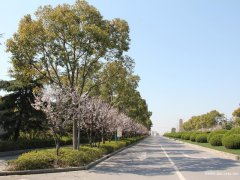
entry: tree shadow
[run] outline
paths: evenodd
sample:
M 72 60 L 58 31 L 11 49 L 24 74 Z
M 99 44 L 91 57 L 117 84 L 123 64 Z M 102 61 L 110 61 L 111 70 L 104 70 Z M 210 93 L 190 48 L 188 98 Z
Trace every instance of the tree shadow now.
M 238 166 L 238 162 L 233 160 L 218 158 L 201 159 L 201 158 L 184 157 L 183 154 L 193 155 L 197 156 L 203 151 L 197 150 L 181 149 L 184 145 L 181 143 L 176 142 L 167 140 L 161 138 L 161 141 L 153 138 L 148 138 L 131 148 L 129 148 L 111 158 L 95 167 L 90 170 L 91 172 L 98 173 L 115 174 L 124 173 L 140 175 L 148 176 L 167 175 L 175 174 L 175 170 L 173 166 L 165 155 L 161 148 L 162 145 L 167 153 L 171 158 L 180 171 L 199 172 L 218 170 L 218 171 L 228 169 L 226 168 L 234 167 Z M 171 147 L 171 149 L 167 149 L 167 147 Z

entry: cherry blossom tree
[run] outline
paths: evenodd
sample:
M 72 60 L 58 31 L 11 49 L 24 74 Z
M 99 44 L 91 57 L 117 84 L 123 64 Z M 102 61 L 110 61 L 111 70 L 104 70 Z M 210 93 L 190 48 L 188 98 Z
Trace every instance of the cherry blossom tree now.
M 127 137 L 146 134 L 148 132 L 147 128 L 140 124 L 135 121 L 106 102 L 97 97 L 90 97 L 86 94 L 80 95 L 77 91 L 73 91 L 67 88 L 48 87 L 44 89 L 35 97 L 35 102 L 31 105 L 38 110 L 42 110 L 45 114 L 55 141 L 57 155 L 59 154 L 60 142 L 62 137 L 66 131 L 66 127 L 74 121 L 78 121 L 78 150 L 80 147 L 80 131 L 85 130 L 89 139 L 89 143 L 91 147 L 95 146 L 99 147 L 101 140 L 104 144 L 106 139 L 111 140 L 114 134 L 119 127 L 123 130 L 123 135 Z M 96 144 L 98 141 L 98 145 Z
M 53 136 L 55 142 L 56 148 L 56 154 L 59 155 L 60 143 L 60 141 L 62 137 L 66 132 L 65 130 L 67 126 L 71 121 L 69 120 L 69 116 L 68 107 L 70 99 L 71 99 L 67 90 L 60 89 L 54 88 L 46 88 L 41 91 L 39 95 L 35 95 L 35 101 L 32 105 L 35 109 L 40 110 L 41 110 L 45 113 L 46 117 L 48 120 L 48 124 Z

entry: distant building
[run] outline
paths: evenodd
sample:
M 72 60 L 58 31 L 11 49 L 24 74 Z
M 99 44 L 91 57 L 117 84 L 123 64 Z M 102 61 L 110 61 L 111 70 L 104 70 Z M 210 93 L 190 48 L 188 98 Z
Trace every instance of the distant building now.
M 151 131 L 151 136 L 158 136 L 160 134 L 156 131 Z
M 179 132 L 180 132 L 184 131 L 183 126 L 183 119 L 180 119 L 179 122 Z
M 172 128 L 171 131 L 171 133 L 175 133 L 176 132 L 176 128 Z

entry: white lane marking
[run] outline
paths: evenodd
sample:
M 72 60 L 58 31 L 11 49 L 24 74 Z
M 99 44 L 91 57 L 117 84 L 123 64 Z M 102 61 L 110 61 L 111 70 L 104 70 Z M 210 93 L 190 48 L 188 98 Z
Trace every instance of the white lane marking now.
M 212 159 L 209 157 L 196 157 L 190 156 L 186 154 L 182 153 L 182 155 L 188 158 L 199 159 Z
M 162 151 L 163 151 L 165 155 L 168 159 L 171 164 L 172 164 L 176 172 L 176 173 L 180 180 L 186 180 L 175 164 L 169 156 L 162 146 L 160 146 Z
M 139 155 L 141 156 L 138 156 L 139 160 L 142 161 L 146 159 L 147 158 L 147 154 L 148 153 L 144 152 Z

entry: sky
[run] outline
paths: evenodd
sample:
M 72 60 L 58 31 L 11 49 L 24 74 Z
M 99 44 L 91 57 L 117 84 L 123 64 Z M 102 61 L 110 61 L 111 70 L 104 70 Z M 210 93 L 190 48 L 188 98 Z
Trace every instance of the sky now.
M 172 127 L 177 127 L 179 119 L 188 120 L 191 116 L 203 114 L 215 109 L 224 114 L 229 118 L 234 109 L 239 108 L 240 98 L 240 19 L 240 1 L 236 0 L 204 0 L 198 1 L 186 0 L 90 0 L 88 2 L 99 10 L 105 19 L 121 18 L 127 21 L 130 27 L 130 35 L 131 41 L 130 50 L 126 53 L 134 59 L 136 64 L 135 73 L 139 75 L 141 79 L 138 89 L 143 97 L 147 101 L 149 108 L 153 113 L 152 117 L 153 125 L 152 129 L 161 133 L 171 130 Z M 33 14 L 40 5 L 54 5 L 65 3 L 73 4 L 75 0 L 8 0 L 1 2 L 0 11 L 0 33 L 4 34 L 0 41 L 2 44 L 0 47 L 0 79 L 9 79 L 7 72 L 9 66 L 10 54 L 5 53 L 4 41 L 9 38 L 17 31 L 19 21 L 25 14 Z

